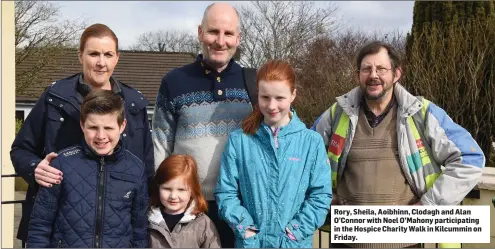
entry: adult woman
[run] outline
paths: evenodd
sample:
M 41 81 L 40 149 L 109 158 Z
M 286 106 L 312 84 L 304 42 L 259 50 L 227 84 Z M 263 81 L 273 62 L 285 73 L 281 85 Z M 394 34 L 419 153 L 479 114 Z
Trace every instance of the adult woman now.
M 119 58 L 118 45 L 118 39 L 112 30 L 103 24 L 94 24 L 87 28 L 81 35 L 78 55 L 82 68 L 82 72 L 55 82 L 45 90 L 24 122 L 12 145 L 11 158 L 15 169 L 29 184 L 17 238 L 25 241 L 27 237 L 27 230 L 35 196 L 40 185 L 50 187 L 54 184 L 59 184 L 63 179 L 62 173 L 49 165 L 50 160 L 57 156 L 56 152 L 67 147 L 80 143 L 83 138 L 83 134 L 80 125 L 80 107 L 84 98 L 89 92 L 100 89 L 111 90 L 120 94 L 125 102 L 125 117 L 128 123 L 121 137 L 124 147 L 145 163 L 149 179 L 154 172 L 153 163 L 153 149 L 150 130 L 148 126 L 146 107 L 149 103 L 142 94 L 112 77 L 113 72 Z
M 231 133 L 223 154 L 219 178 L 216 186 L 215 195 L 218 203 L 220 217 L 228 222 L 233 229 L 236 237 L 236 247 L 256 248 L 261 247 L 312 247 L 312 234 L 324 222 L 331 200 L 331 178 L 330 169 L 322 137 L 318 134 L 306 128 L 298 118 L 295 111 L 290 107 L 296 95 L 295 84 L 295 72 L 289 64 L 283 61 L 270 61 L 259 69 L 257 76 L 258 96 L 259 106 L 243 121 L 242 128 Z

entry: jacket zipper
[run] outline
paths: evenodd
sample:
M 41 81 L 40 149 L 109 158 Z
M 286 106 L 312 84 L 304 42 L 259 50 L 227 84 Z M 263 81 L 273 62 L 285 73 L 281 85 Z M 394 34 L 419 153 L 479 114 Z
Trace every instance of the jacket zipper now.
M 165 229 L 165 228 L 160 226 L 159 224 L 155 222 L 150 220 L 149 222 L 150 224 L 150 229 L 156 230 L 158 232 L 165 238 L 165 240 L 172 248 L 176 246 L 172 243 L 171 234 L 172 232 L 169 230 Z
M 61 244 L 62 242 L 60 239 L 58 242 L 58 248 L 62 248 Z
M 280 130 L 280 127 L 277 127 L 274 132 L 270 127 L 270 130 L 272 133 L 274 139 L 275 147 L 277 150 L 279 146 L 278 139 L 278 134 Z
M 101 238 L 102 222 L 102 218 L 103 198 L 104 178 L 104 166 L 105 162 L 104 161 L 104 157 L 101 157 L 100 164 L 99 176 L 98 195 L 97 213 L 96 222 L 95 243 L 95 248 L 99 248 L 101 246 L 100 243 Z

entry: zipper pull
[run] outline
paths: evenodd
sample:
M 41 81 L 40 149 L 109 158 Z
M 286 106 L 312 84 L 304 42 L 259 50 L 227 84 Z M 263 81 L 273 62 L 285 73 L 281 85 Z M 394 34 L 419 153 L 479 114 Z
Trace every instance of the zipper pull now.
M 279 145 L 278 140 L 278 134 L 280 130 L 280 127 L 278 127 L 274 130 L 276 131 L 273 131 L 273 135 L 276 149 L 278 149 Z
M 62 241 L 60 239 L 58 242 L 58 248 L 61 248 L 61 245 Z
M 100 164 L 100 176 L 102 172 L 103 174 L 104 167 L 103 169 L 105 162 L 104 161 L 104 157 L 101 157 Z

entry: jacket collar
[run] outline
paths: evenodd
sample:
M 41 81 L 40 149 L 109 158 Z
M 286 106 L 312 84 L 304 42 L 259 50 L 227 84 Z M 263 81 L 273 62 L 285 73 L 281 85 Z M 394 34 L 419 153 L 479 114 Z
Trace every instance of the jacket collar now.
M 66 78 L 55 82 L 50 86 L 49 93 L 53 94 L 65 100 L 71 102 L 75 106 L 79 108 L 81 104 L 78 102 L 79 88 L 85 88 L 87 92 L 89 86 L 80 85 L 80 80 L 82 73 L 78 73 Z M 114 85 L 113 89 L 118 92 L 123 98 L 125 102 L 125 108 L 131 113 L 135 114 L 144 108 L 149 104 L 149 101 L 143 96 L 141 92 L 135 90 L 123 83 L 119 81 L 113 77 L 110 77 L 111 81 Z
M 291 109 L 292 117 L 290 121 L 287 125 L 280 127 L 278 134 L 278 137 L 280 137 L 306 129 L 306 125 L 299 119 L 295 110 L 291 107 Z M 263 121 L 262 121 L 260 126 L 256 134 L 259 136 L 266 136 L 266 134 L 272 135 L 272 132 L 270 126 L 268 125 Z
M 77 83 L 79 79 L 79 75 L 80 73 L 71 76 L 67 78 L 54 82 L 50 87 L 48 91 L 49 94 L 53 95 L 71 103 L 79 109 L 80 108 L 80 104 L 78 103 L 78 99 L 77 95 L 78 95 Z
M 84 81 L 84 76 L 82 72 L 81 74 L 80 72 L 79 77 L 77 84 L 77 91 L 82 98 L 86 97 L 87 94 L 92 91 L 92 86 Z M 112 77 L 110 77 L 109 82 L 110 80 L 111 88 L 113 92 L 121 95 L 121 89 L 120 84 L 118 84 L 116 79 Z
M 397 82 L 394 85 L 393 93 L 398 104 L 398 110 L 400 117 L 407 117 L 413 115 L 421 109 L 422 105 L 420 100 L 415 96 L 409 93 L 401 84 Z M 358 86 L 353 89 L 349 92 L 343 95 L 336 98 L 338 103 L 349 116 L 359 116 L 359 109 L 363 95 L 361 88 Z
M 90 158 L 95 160 L 99 160 L 103 157 L 105 162 L 106 161 L 115 162 L 122 158 L 124 155 L 124 151 L 123 147 L 122 142 L 120 139 L 116 147 L 111 155 L 108 155 L 102 156 L 97 153 L 84 141 L 83 142 L 83 150 L 86 156 Z
M 196 62 L 195 63 L 199 65 L 202 69 L 204 69 L 207 74 L 211 73 L 209 72 L 214 72 L 214 74 L 223 74 L 221 75 L 236 73 L 238 69 L 239 70 L 241 69 L 240 64 L 236 63 L 234 58 L 231 58 L 226 68 L 219 73 L 217 70 L 210 66 L 203 57 L 203 54 L 199 54 L 196 58 Z
M 152 207 L 150 211 L 149 212 L 148 219 L 149 221 L 154 223 L 157 225 L 163 226 L 165 223 L 163 216 L 159 207 Z M 184 215 L 179 222 L 181 224 L 188 223 L 196 219 L 197 215 L 192 214 L 192 212 L 195 208 L 195 201 L 193 200 L 185 212 Z M 160 224 L 163 222 L 163 225 Z

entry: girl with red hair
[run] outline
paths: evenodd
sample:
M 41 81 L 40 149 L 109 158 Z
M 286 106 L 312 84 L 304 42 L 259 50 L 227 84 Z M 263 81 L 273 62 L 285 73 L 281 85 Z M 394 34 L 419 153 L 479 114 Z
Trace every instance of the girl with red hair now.
M 231 133 L 222 156 L 220 172 L 215 192 L 220 217 L 228 222 L 234 231 L 236 239 L 235 246 L 250 248 L 266 247 L 271 248 L 283 247 L 287 248 L 312 247 L 312 236 L 316 229 L 324 223 L 331 200 L 331 173 L 322 137 L 317 133 L 309 129 L 300 121 L 291 105 L 296 96 L 295 81 L 296 75 L 294 69 L 286 61 L 274 60 L 268 62 L 260 68 L 257 75 L 258 105 L 250 116 L 243 121 L 242 128 Z
M 198 176 L 196 161 L 190 155 L 180 155 L 176 154 L 170 156 L 162 162 L 155 173 L 154 181 L 151 191 L 149 216 L 150 228 L 150 248 L 221 248 L 220 239 L 216 228 L 208 216 L 204 215 L 208 208 L 206 202 L 202 194 Z

